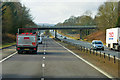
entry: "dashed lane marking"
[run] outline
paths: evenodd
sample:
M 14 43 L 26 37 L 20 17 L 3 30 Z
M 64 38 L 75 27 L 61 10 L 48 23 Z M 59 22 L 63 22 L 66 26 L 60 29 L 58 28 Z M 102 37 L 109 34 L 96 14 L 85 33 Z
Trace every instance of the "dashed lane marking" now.
M 45 66 L 44 62 L 42 65 L 43 69 Z
M 42 58 L 45 59 L 45 57 Z

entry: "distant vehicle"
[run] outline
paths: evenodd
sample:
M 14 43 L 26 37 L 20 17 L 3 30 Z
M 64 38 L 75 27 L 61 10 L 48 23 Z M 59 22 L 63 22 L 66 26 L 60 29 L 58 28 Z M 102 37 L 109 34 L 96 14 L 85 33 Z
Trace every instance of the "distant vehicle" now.
M 20 33 L 22 34 L 17 34 L 16 40 L 17 44 L 16 48 L 18 52 L 18 54 L 20 54 L 24 52 L 28 52 L 37 53 L 37 45 L 38 47 L 37 42 L 37 34 L 29 33 Z
M 64 35 L 63 39 L 67 39 L 66 35 L 65 37 Z
M 43 37 L 44 35 L 44 33 L 41 33 L 40 36 Z
M 62 37 L 62 35 L 59 36 Z
M 38 40 L 38 44 L 42 44 L 42 37 L 39 37 Z
M 102 50 L 104 51 L 104 46 L 102 42 L 103 41 L 93 40 L 92 43 L 92 49 L 95 50 L 99 50 L 97 49 Z
M 106 32 L 106 46 L 110 48 L 111 49 L 117 50 L 120 51 L 120 28 L 110 28 L 112 29 L 107 29 Z

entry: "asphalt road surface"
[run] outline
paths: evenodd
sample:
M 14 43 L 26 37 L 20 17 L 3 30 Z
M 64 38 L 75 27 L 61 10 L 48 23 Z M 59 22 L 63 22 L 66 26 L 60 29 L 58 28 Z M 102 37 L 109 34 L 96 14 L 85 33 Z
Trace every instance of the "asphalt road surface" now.
M 80 59 L 75 56 L 67 50 L 56 43 L 53 39 L 49 38 L 44 38 L 43 40 L 43 44 L 39 44 L 38 49 L 38 50 L 37 54 L 33 54 L 29 53 L 25 54 L 16 54 L 8 59 L 2 62 L 2 76 L 3 80 L 6 79 L 6 80 L 9 79 L 13 80 L 14 77 L 14 80 L 49 80 L 79 80 L 84 79 L 88 80 L 88 78 L 93 80 L 94 79 L 105 80 L 103 79 L 107 78 L 106 76 L 95 69 L 84 62 Z

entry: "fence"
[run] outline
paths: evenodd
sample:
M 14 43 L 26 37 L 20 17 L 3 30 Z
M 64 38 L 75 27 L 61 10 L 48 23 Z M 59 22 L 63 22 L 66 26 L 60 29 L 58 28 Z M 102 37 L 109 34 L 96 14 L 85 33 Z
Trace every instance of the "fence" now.
M 109 61 L 113 60 L 113 63 L 116 63 L 118 59 L 119 61 L 120 59 L 115 56 L 116 55 L 113 56 L 110 54 L 103 53 L 100 51 L 90 49 L 85 47 L 78 44 L 74 44 L 69 42 L 58 39 L 59 40 L 65 43 L 67 43 L 76 47 L 81 51 L 85 52 L 86 53 L 92 54 L 98 56 L 100 56 L 101 59 L 103 56 L 104 59 L 108 58 L 108 62 Z M 111 60 L 111 58 L 112 58 L 112 59 Z

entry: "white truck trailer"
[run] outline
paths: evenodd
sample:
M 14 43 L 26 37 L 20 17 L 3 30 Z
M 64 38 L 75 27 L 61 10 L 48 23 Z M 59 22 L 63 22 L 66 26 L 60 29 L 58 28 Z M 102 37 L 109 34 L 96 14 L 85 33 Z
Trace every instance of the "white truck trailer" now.
M 120 28 L 110 28 L 112 29 L 107 29 L 106 32 L 106 46 L 110 48 L 111 49 L 120 51 Z

